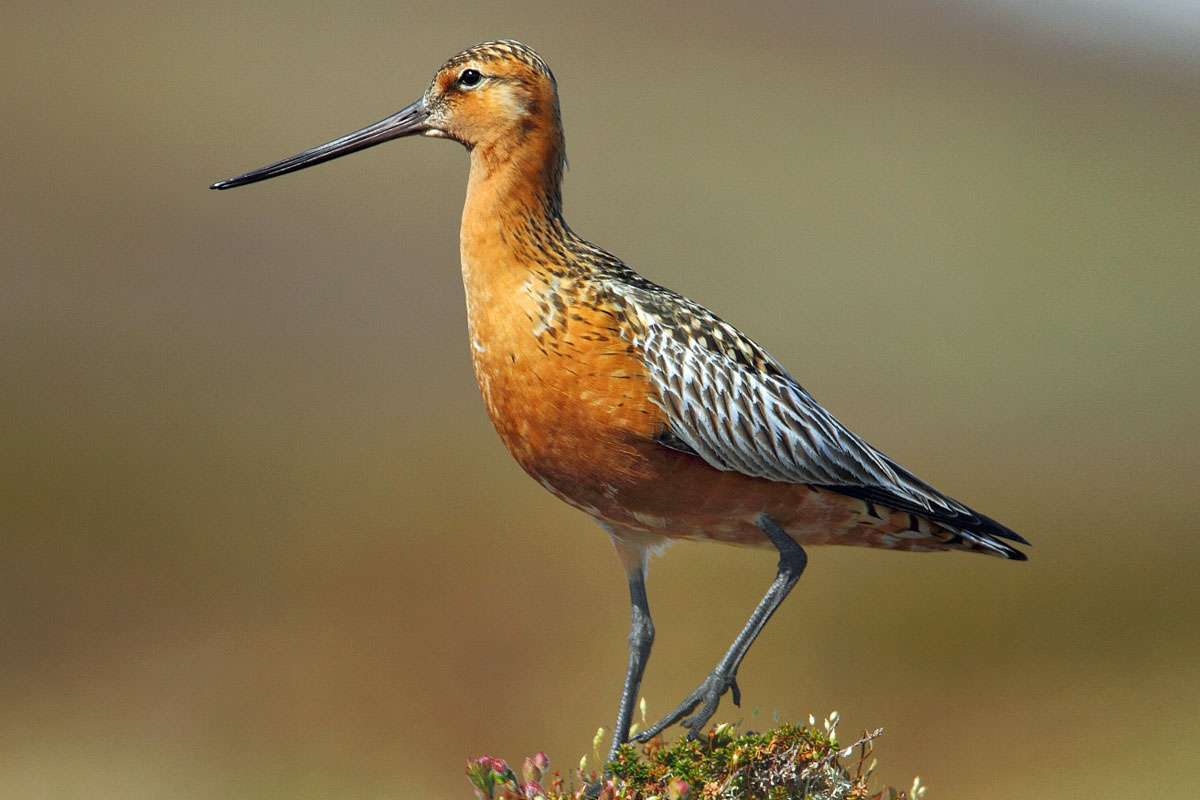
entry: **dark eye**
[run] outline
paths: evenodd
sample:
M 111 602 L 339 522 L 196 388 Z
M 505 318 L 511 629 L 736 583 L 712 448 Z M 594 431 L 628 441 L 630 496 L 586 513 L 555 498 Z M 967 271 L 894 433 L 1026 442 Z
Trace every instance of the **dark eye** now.
M 465 69 L 460 75 L 457 82 L 461 86 L 470 88 L 478 85 L 482 81 L 482 76 L 480 72 L 474 69 Z

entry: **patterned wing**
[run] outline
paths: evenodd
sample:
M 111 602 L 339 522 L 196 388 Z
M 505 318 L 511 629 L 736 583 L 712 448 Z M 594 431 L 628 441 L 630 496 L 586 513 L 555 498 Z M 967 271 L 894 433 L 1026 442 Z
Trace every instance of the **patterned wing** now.
M 920 514 L 963 533 L 985 547 L 1012 559 L 1024 556 L 993 537 L 1025 542 L 1018 534 L 942 494 L 870 446 L 827 412 L 763 348 L 699 305 L 660 288 L 626 287 L 622 292 L 635 310 L 640 326 L 634 343 L 642 352 L 670 423 L 670 435 L 715 468 L 776 481 L 816 485 L 900 510 Z

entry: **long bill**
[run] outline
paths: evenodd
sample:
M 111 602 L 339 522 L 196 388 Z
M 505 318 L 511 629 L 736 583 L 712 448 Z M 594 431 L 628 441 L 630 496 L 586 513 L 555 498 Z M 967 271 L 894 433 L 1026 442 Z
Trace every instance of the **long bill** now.
M 290 157 L 232 178 L 212 184 L 211 189 L 224 190 L 257 182 L 309 167 L 398 138 L 422 133 L 429 129 L 427 123 L 429 113 L 423 97 L 383 120 L 324 144 L 309 149 Z

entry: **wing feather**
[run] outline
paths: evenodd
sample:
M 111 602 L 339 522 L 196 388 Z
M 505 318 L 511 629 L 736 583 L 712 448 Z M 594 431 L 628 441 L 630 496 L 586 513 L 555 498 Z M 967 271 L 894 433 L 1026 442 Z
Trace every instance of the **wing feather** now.
M 1018 534 L 943 494 L 882 454 L 835 419 L 763 348 L 702 307 L 678 295 L 652 285 L 625 285 L 618 290 L 635 312 L 637 333 L 633 344 L 640 349 L 670 424 L 670 435 L 715 468 L 778 481 L 819 486 L 926 517 L 950 527 L 982 546 L 1012 559 L 1025 556 L 992 537 L 1026 543 Z

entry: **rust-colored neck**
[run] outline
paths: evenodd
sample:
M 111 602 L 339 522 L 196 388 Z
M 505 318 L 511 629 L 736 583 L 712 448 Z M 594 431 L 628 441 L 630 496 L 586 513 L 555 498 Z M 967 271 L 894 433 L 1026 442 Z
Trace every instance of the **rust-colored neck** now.
M 561 243 L 568 232 L 561 216 L 562 135 L 544 136 L 533 130 L 522 138 L 506 138 L 472 148 L 470 175 L 460 234 L 461 267 L 467 306 L 468 327 L 481 386 L 492 372 L 483 362 L 501 352 L 513 354 L 536 345 L 529 322 L 539 313 L 530 291 L 530 280 L 544 282 L 556 270 L 552 263 L 566 260 L 566 249 Z
M 461 246 L 464 268 L 489 269 L 491 263 L 512 255 L 523 231 L 534 229 L 561 231 L 565 229 L 562 219 L 561 186 L 566 150 L 556 110 L 543 119 L 502 132 L 494 138 L 477 144 L 471 151 L 470 173 L 461 229 Z

